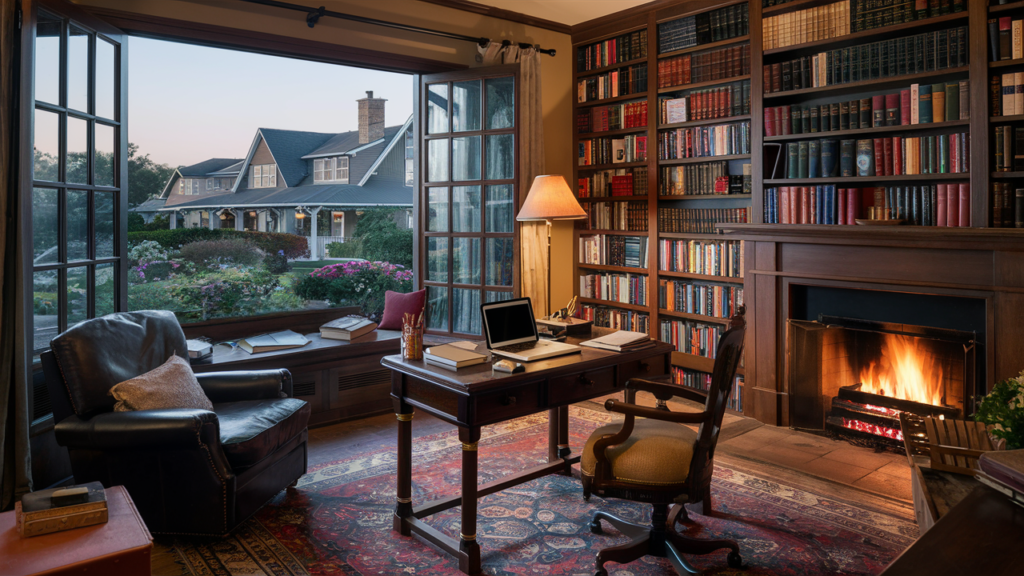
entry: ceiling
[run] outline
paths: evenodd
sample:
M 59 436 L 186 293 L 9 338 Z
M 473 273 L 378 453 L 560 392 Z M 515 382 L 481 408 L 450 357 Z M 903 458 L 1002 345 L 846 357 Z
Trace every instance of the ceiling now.
M 511 11 L 568 25 L 573 25 L 654 1 L 655 0 L 472 0 L 476 3 Z

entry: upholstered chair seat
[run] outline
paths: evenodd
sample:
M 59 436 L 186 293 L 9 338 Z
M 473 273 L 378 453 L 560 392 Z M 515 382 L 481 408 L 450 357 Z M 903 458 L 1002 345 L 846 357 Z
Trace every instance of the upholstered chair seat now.
M 630 436 L 621 444 L 606 448 L 605 455 L 609 462 L 611 475 L 616 481 L 629 484 L 660 486 L 685 485 L 690 471 L 690 466 L 698 433 L 685 425 L 649 419 L 638 419 Z M 621 424 L 610 424 L 597 429 L 591 436 L 585 446 L 581 459 L 581 470 L 589 477 L 594 475 L 597 462 L 594 452 L 594 446 L 599 439 L 616 434 L 621 428 Z

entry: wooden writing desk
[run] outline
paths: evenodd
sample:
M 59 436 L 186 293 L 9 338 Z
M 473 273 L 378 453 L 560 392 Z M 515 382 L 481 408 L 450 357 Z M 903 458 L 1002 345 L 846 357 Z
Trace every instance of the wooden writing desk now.
M 397 465 L 397 503 L 393 529 L 406 536 L 414 532 L 459 559 L 460 569 L 469 575 L 481 572 L 480 549 L 476 536 L 478 498 L 552 473 L 571 474 L 570 467 L 581 457 L 572 455 L 568 442 L 568 405 L 621 390 L 627 380 L 635 376 L 651 377 L 668 373 L 672 345 L 660 342 L 654 347 L 638 352 L 618 353 L 586 348 L 581 353 L 527 363 L 525 373 L 494 375 L 488 363 L 461 369 L 455 372 L 427 365 L 422 361 L 405 361 L 398 355 L 383 357 L 382 364 L 392 370 L 392 397 L 398 422 Z M 462 495 L 413 507 L 411 496 L 412 420 L 416 407 L 458 427 L 462 448 Z M 549 463 L 481 486 L 477 485 L 477 448 L 482 426 L 522 417 L 543 410 L 549 410 Z M 461 534 L 458 541 L 427 525 L 421 518 L 462 504 Z M 595 327 L 594 337 L 612 331 Z M 588 338 L 569 338 L 570 343 L 578 343 Z M 482 342 L 478 347 L 482 352 L 485 347 Z

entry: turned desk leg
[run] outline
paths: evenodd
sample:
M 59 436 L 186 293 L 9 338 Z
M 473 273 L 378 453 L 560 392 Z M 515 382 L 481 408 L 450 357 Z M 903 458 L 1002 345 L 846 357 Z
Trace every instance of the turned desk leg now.
M 569 406 L 568 405 L 557 408 L 559 414 L 558 421 L 558 443 L 559 457 L 563 458 L 567 458 L 571 456 L 571 449 L 569 445 Z M 570 468 L 566 467 L 566 475 L 570 474 Z
M 549 462 L 554 462 L 560 458 L 559 447 L 559 408 L 551 408 L 549 411 L 549 426 L 548 433 L 549 455 Z
M 404 519 L 413 517 L 411 493 L 412 422 L 414 413 L 412 407 L 405 404 L 396 402 L 399 406 L 396 411 L 398 435 L 397 442 L 397 488 L 396 492 L 397 502 L 393 520 L 393 529 L 403 535 L 407 536 L 411 535 L 411 529 Z
M 459 436 L 462 446 L 462 509 L 461 530 L 459 546 L 460 552 L 460 570 L 467 574 L 478 574 L 481 570 L 480 547 L 477 540 L 478 458 L 478 444 L 480 437 L 480 427 L 465 428 L 459 427 Z

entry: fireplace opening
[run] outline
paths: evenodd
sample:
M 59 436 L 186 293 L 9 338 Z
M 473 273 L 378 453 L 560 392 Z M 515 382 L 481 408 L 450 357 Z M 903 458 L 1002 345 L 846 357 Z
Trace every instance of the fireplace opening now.
M 901 413 L 948 418 L 961 418 L 973 412 L 973 392 L 977 379 L 977 334 L 971 331 L 822 315 L 815 321 L 790 319 L 787 326 L 787 368 L 791 394 L 791 423 L 796 428 L 824 431 L 830 435 L 877 448 L 901 449 L 903 442 L 899 421 Z

